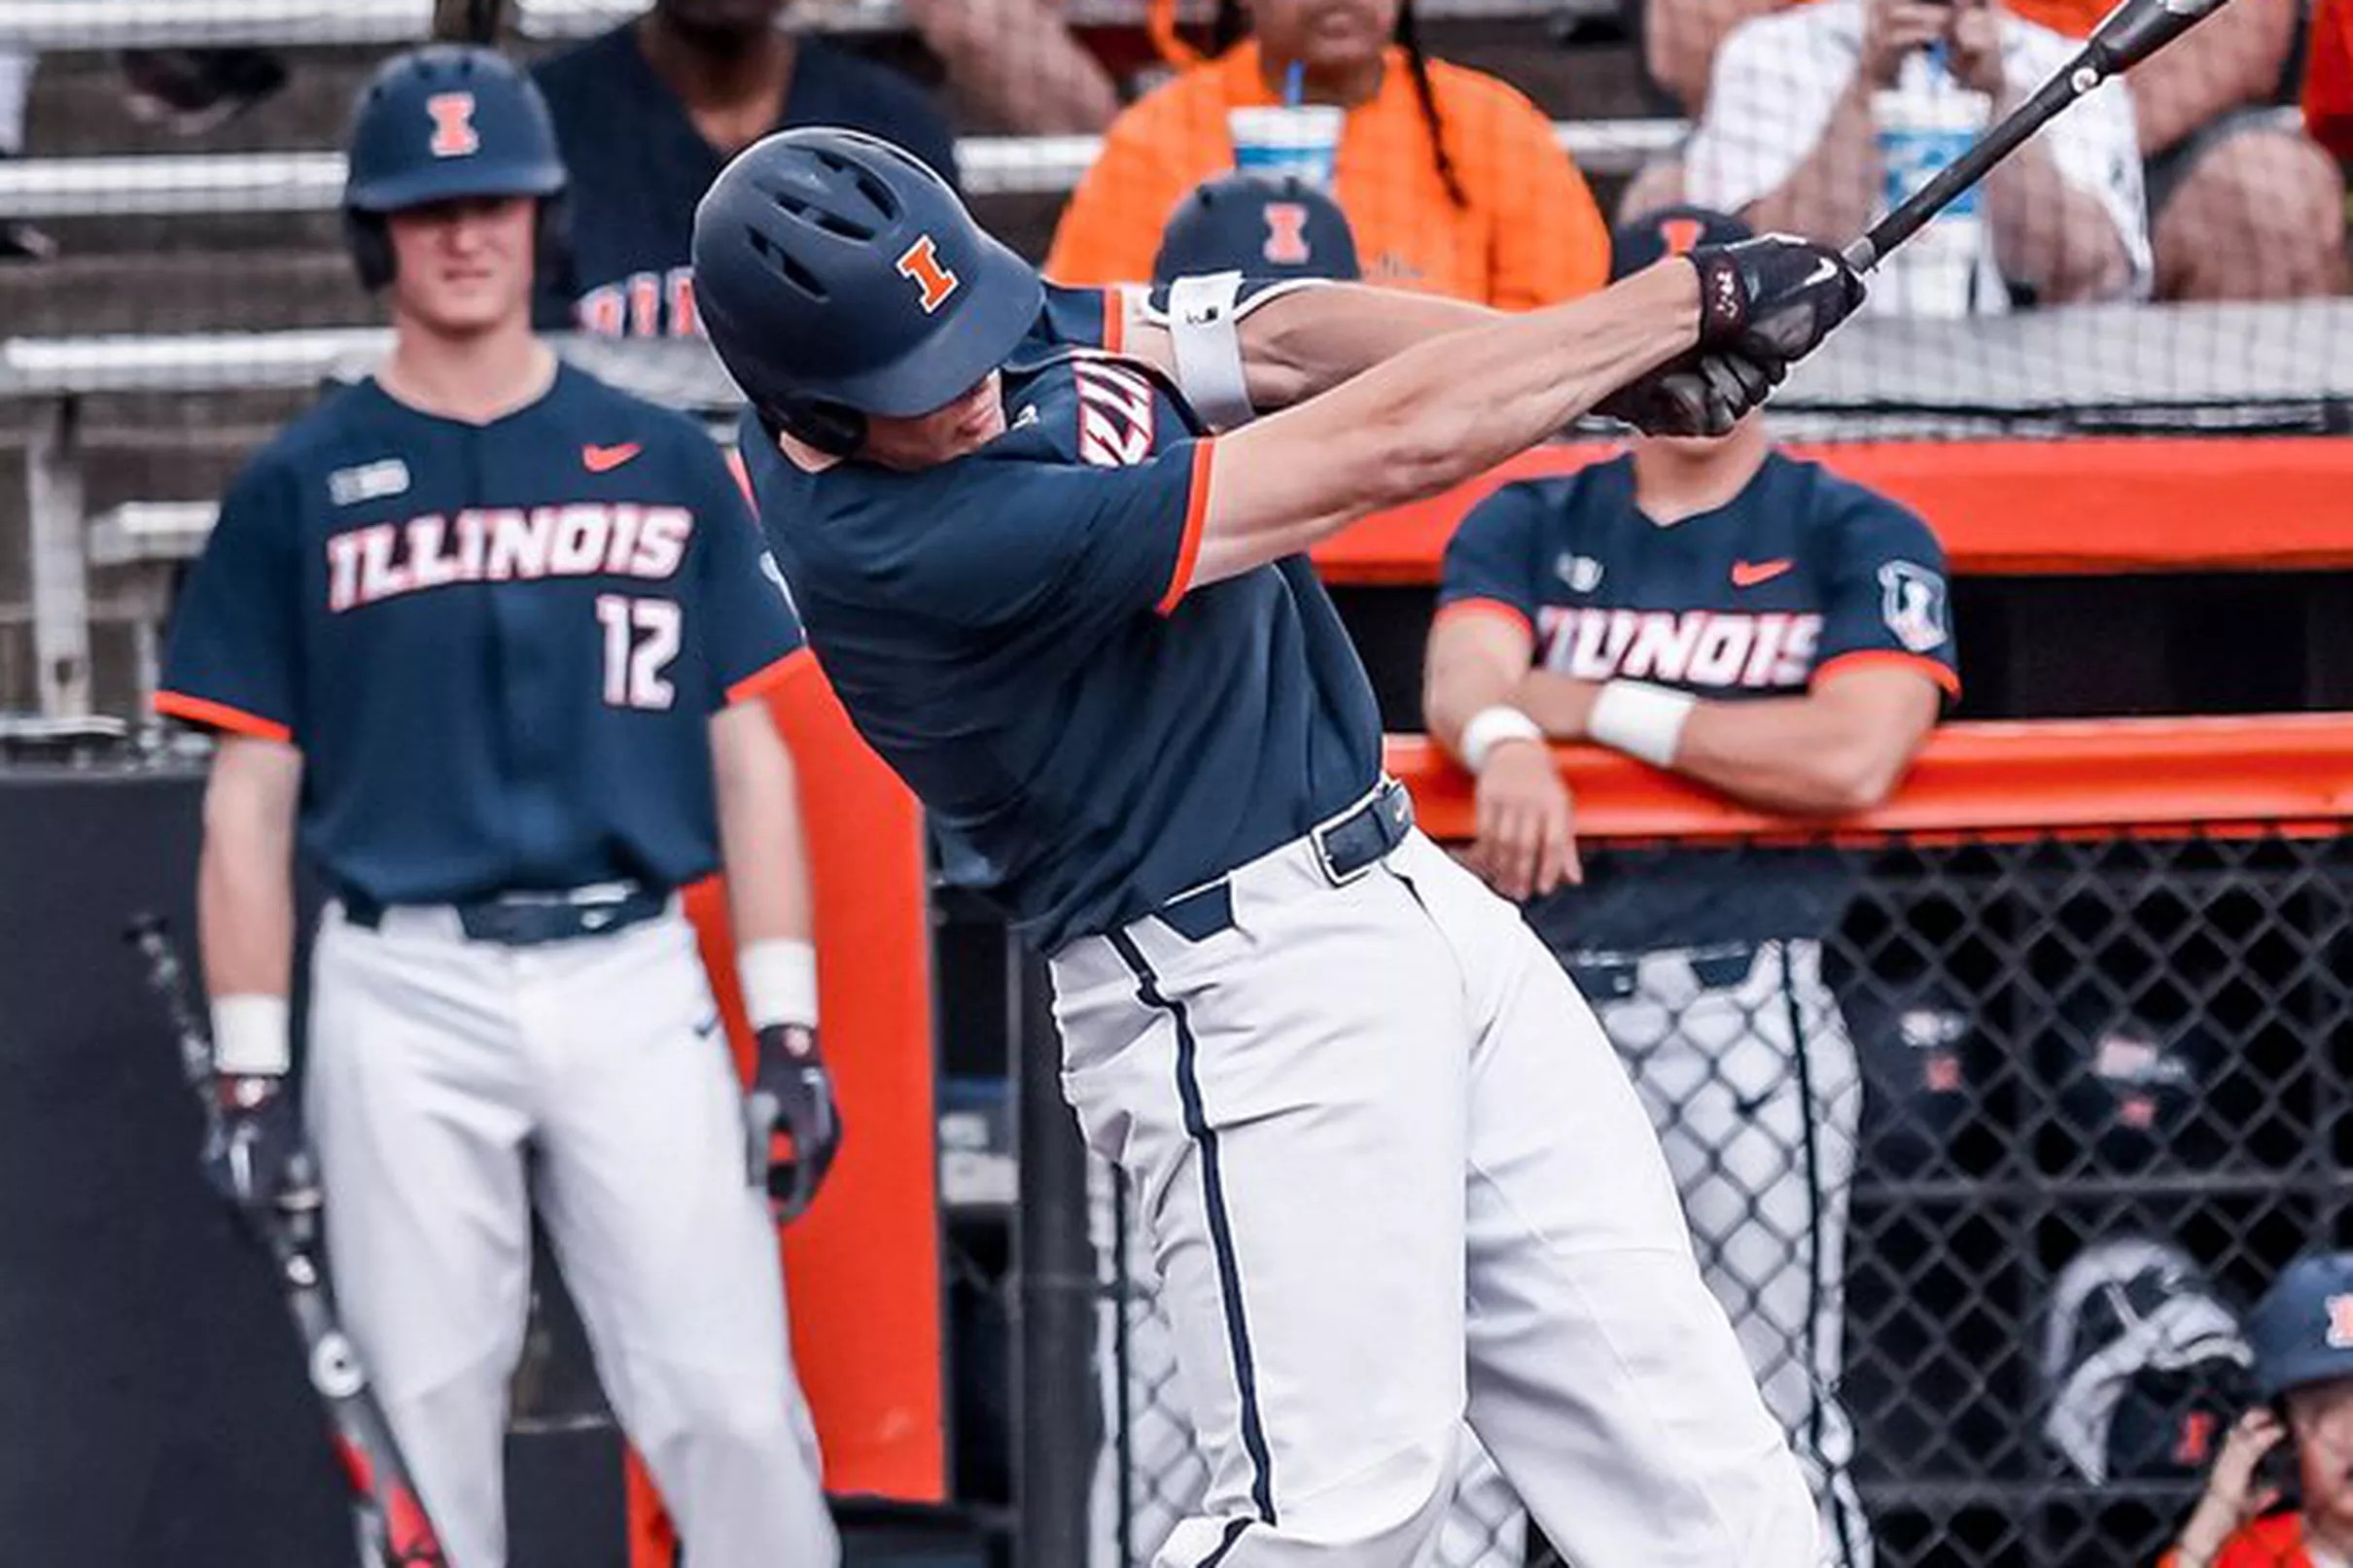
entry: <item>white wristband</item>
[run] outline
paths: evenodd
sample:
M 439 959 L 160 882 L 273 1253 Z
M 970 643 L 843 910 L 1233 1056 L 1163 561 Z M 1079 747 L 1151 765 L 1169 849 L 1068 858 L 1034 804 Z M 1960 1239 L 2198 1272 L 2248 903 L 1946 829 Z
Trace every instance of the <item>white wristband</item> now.
M 1698 700 L 1688 694 L 1639 680 L 1614 679 L 1603 682 L 1587 721 L 1587 734 L 1597 743 L 1663 769 L 1672 766 L 1684 726 Z
M 1460 736 L 1459 755 L 1472 773 L 1481 773 L 1495 746 L 1513 740 L 1544 741 L 1544 732 L 1536 722 L 1521 710 L 1505 704 L 1497 704 L 1479 711 L 1465 724 Z
M 811 943 L 797 939 L 780 938 L 750 943 L 738 951 L 737 973 L 749 1019 L 755 1030 L 780 1025 L 814 1028 L 818 1021 L 817 952 Z
M 215 997 L 211 1007 L 215 1071 L 227 1076 L 283 1076 L 290 1070 L 291 1057 L 288 999 L 284 996 L 259 993 L 243 993 Z

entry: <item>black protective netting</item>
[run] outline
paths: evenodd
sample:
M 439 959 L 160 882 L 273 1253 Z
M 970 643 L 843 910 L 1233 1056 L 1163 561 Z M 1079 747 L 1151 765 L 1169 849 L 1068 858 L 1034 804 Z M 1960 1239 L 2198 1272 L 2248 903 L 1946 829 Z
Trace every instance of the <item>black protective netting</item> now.
M 2346 1095 L 2353 842 L 2269 833 L 1806 849 L 1589 850 L 1592 874 L 1626 885 L 1730 871 L 1760 884 L 1797 869 L 1820 888 L 1824 855 L 1836 854 L 1846 902 L 1828 939 L 1567 957 L 1650 1107 L 1685 1197 L 1701 1260 L 1827 1505 L 1834 1561 L 1968 1568 L 2152 1563 L 2246 1395 L 2240 1319 L 2279 1268 L 2301 1248 L 2342 1242 L 2353 1169 L 2353 1104 Z M 1149 1288 L 1106 1244 L 1106 1367 L 1125 1366 L 1097 1503 L 1097 1562 L 1141 1562 L 1203 1486 Z M 1468 1472 L 1438 1559 L 1452 1567 L 1528 1561 L 1527 1527 L 1500 1477 L 1482 1462 Z M 1107 1177 L 1098 1193 L 1098 1236 L 1143 1257 Z

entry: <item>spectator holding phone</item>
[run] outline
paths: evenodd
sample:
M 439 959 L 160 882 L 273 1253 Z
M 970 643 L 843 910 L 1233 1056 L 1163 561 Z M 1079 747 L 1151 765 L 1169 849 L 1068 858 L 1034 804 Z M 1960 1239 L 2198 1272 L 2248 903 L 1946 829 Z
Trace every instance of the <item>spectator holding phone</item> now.
M 2353 1561 L 2353 1252 L 2303 1257 L 2285 1272 L 2249 1318 L 2259 1403 L 2234 1424 L 2209 1476 L 2205 1491 L 2159 1568 L 2331 1568 Z M 2294 1507 L 2279 1508 L 2292 1483 L 2301 1499 Z

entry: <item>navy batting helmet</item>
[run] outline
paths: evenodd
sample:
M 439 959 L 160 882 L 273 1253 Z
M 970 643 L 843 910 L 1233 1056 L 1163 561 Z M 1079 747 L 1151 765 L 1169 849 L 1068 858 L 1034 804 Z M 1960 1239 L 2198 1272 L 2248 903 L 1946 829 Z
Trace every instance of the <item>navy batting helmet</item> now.
M 2258 1396 L 2270 1401 L 2297 1386 L 2353 1376 L 2353 1253 L 2324 1253 L 2300 1258 L 2281 1274 L 2248 1318 L 2247 1334 L 2254 1352 Z
M 434 202 L 472 197 L 529 196 L 540 198 L 540 265 L 544 271 L 559 263 L 565 170 L 546 105 L 530 78 L 497 52 L 480 47 L 434 45 L 400 55 L 384 64 L 358 97 L 351 130 L 344 204 L 347 233 L 362 283 L 372 292 L 391 282 L 395 264 L 383 223 L 383 215 Z
M 1034 269 L 979 227 L 940 176 L 888 141 L 837 127 L 809 127 L 779 132 L 745 150 L 723 170 L 697 207 L 692 245 L 697 308 L 707 336 L 747 398 L 766 419 L 822 450 L 849 456 L 863 440 L 865 415 L 908 417 L 933 412 L 966 393 L 1010 356 L 1042 308 L 1043 289 Z
M 1341 208 L 1321 191 L 1291 176 L 1276 182 L 1258 176 L 1229 175 L 1201 183 L 1183 198 L 1164 229 L 1153 271 L 1155 281 L 1236 270 L 1251 278 L 1357 280 L 1362 274 L 1352 229 Z

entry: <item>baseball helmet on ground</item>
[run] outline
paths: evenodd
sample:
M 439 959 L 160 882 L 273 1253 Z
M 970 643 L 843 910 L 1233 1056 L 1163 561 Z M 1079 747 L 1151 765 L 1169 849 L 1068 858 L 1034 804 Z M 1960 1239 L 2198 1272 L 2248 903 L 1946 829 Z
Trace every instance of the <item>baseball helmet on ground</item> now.
M 537 87 L 522 71 L 490 48 L 437 44 L 401 54 L 381 67 L 357 99 L 349 140 L 345 204 L 346 232 L 363 285 L 373 291 L 391 282 L 395 269 L 384 215 L 436 202 L 474 197 L 530 196 L 540 199 L 539 263 L 544 272 L 560 261 L 563 219 L 560 196 L 568 182 L 550 116 Z
M 1011 355 L 1043 307 L 1043 288 L 1034 269 L 980 227 L 946 183 L 922 161 L 887 141 L 835 126 L 780 131 L 745 150 L 723 170 L 697 207 L 692 243 L 697 306 L 707 337 L 750 401 L 769 421 L 824 451 L 849 456 L 861 443 L 867 415 L 912 417 L 938 410 L 968 392 Z
M 1153 270 L 1154 281 L 1238 270 L 1249 278 L 1357 280 L 1362 272 L 1351 226 L 1339 206 L 1321 191 L 1291 176 L 1277 181 L 1236 173 L 1201 183 L 1182 199 L 1164 229 Z
M 2254 1352 L 2257 1392 L 2262 1399 L 2274 1400 L 2296 1387 L 2353 1376 L 2353 1253 L 2333 1252 L 2303 1256 L 2284 1271 L 2250 1315 L 2246 1331 Z

